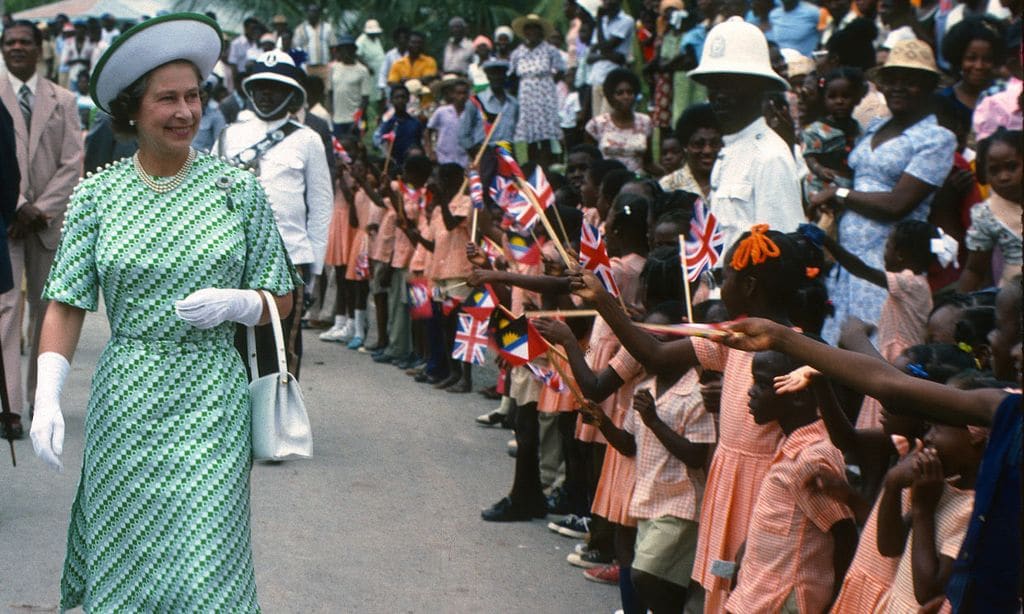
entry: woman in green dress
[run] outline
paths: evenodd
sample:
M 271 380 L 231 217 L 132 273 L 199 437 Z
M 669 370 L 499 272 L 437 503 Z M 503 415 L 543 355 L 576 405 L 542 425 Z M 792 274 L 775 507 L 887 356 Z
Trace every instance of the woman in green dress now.
M 282 315 L 290 312 L 295 278 L 264 193 L 255 176 L 190 148 L 201 118 L 200 85 L 220 53 L 220 31 L 213 21 L 196 14 L 174 14 L 146 21 L 119 37 L 98 61 L 90 91 L 97 106 L 112 115 L 115 128 L 136 135 L 140 147 L 134 158 L 119 160 L 81 182 L 71 198 L 58 251 L 43 295 L 50 303 L 41 332 L 38 382 L 31 436 L 38 456 L 60 471 L 64 429 L 59 398 L 86 312 L 96 310 L 101 290 L 112 336 L 99 360 L 86 413 L 83 468 L 71 515 L 61 590 L 61 608 L 83 607 L 88 612 L 258 612 L 250 541 L 249 472 L 251 467 L 250 406 L 245 370 L 233 343 L 235 323 L 254 325 L 269 320 L 259 288 L 271 292 Z

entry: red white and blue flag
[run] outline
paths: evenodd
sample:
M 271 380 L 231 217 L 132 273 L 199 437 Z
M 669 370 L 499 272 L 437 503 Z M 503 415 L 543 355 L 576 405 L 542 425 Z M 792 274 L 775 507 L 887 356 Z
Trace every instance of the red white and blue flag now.
M 537 165 L 530 178 L 529 183 L 539 204 L 544 210 L 555 205 L 555 196 L 552 188 L 548 181 L 544 172 L 540 165 Z
M 454 340 L 452 358 L 475 365 L 482 365 L 485 361 L 485 349 L 489 343 L 488 328 L 489 324 L 488 320 L 477 320 L 470 315 L 464 313 L 458 315 L 457 327 Z
M 522 192 L 513 180 L 497 175 L 494 180 L 490 189 L 490 195 L 503 211 L 504 217 L 504 227 L 510 227 L 521 233 L 527 233 L 532 229 L 539 219 L 536 210 L 528 199 Z
M 503 145 L 499 145 L 494 148 L 497 156 L 497 170 L 498 174 L 507 177 L 513 177 L 525 179 L 525 175 L 513 156 L 510 149 Z
M 704 271 L 716 268 L 720 263 L 725 246 L 725 240 L 716 217 L 709 209 L 702 199 L 698 198 L 694 205 L 693 216 L 690 223 L 690 231 L 689 236 L 685 242 L 686 268 L 684 272 L 686 279 L 690 282 L 696 282 Z
M 508 248 L 512 259 L 519 264 L 528 266 L 541 264 L 541 253 L 539 244 L 534 241 L 530 238 L 515 234 L 509 234 Z
M 493 265 L 497 258 L 504 255 L 504 253 L 501 247 L 488 237 L 484 237 L 481 247 L 482 252 L 485 254 L 489 262 Z
M 559 373 L 553 369 L 538 366 L 532 363 L 527 363 L 526 366 L 531 372 L 534 378 L 542 384 L 556 392 L 560 393 L 564 392 L 567 388 Z
M 407 285 L 409 300 L 409 309 L 411 319 L 416 320 L 428 319 L 432 317 L 431 292 L 429 279 L 421 277 L 408 279 Z
M 482 209 L 484 206 L 484 196 L 482 182 L 479 173 L 475 170 L 470 170 L 468 175 L 469 195 L 474 209 Z
M 475 319 L 481 320 L 485 320 L 489 319 L 496 306 L 496 301 L 494 297 L 494 293 L 490 285 L 485 284 L 484 287 L 475 289 L 465 300 L 462 306 L 462 311 L 468 314 Z
M 352 164 L 352 159 L 340 141 L 337 137 L 332 136 L 332 147 L 335 158 L 340 160 L 347 164 Z
M 495 347 L 501 356 L 512 366 L 523 366 L 544 353 L 547 346 L 543 339 L 530 322 L 524 315 L 514 319 L 508 317 L 503 313 L 496 312 L 496 318 L 492 318 L 492 323 L 493 330 L 492 337 Z
M 611 266 L 604 239 L 597 227 L 585 222 L 582 225 L 580 248 L 580 261 L 585 268 L 593 272 L 600 280 L 605 289 L 613 296 L 619 297 L 619 290 L 613 276 Z

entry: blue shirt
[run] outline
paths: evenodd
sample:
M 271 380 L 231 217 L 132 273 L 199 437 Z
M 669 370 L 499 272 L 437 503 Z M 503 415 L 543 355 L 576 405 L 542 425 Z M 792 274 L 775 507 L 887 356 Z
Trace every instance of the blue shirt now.
M 791 48 L 810 58 L 817 47 L 820 39 L 820 34 L 817 29 L 820 16 L 820 8 L 813 4 L 801 0 L 792 11 L 787 11 L 781 6 L 772 9 L 769 16 L 775 40 L 781 48 Z
M 382 123 L 374 133 L 373 142 L 383 152 L 387 152 L 388 144 L 381 137 L 385 134 L 394 131 L 395 137 L 392 149 L 392 159 L 396 165 L 401 166 L 404 162 L 407 151 L 413 146 L 421 146 L 424 129 L 423 123 L 417 118 L 407 114 L 400 116 L 396 114 Z
M 1001 403 L 995 415 L 976 482 L 974 506 L 967 531 L 945 593 L 954 612 L 1019 612 L 1021 605 L 1021 480 L 1022 424 L 1021 394 L 1010 394 Z

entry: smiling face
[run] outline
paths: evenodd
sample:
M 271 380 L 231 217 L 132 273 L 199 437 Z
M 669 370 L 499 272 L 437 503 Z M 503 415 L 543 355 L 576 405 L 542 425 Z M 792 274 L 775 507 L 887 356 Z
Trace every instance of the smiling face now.
M 920 70 L 900 68 L 889 68 L 884 70 L 879 81 L 879 88 L 886 100 L 887 105 L 894 116 L 904 116 L 919 110 L 924 107 L 933 88 L 934 77 L 925 72 Z
M 198 129 L 202 111 L 198 73 L 194 66 L 187 62 L 174 62 L 155 69 L 150 75 L 135 118 L 140 149 L 147 148 L 158 154 L 177 155 L 187 151 Z
M 691 136 L 686 145 L 686 157 L 691 171 L 700 178 L 709 176 L 720 151 L 723 147 L 722 134 L 715 128 L 698 128 Z
M 724 75 L 714 74 L 705 76 L 704 81 L 708 91 L 708 98 L 715 116 L 724 133 L 731 134 L 738 132 L 761 116 L 764 82 L 759 78 L 740 75 Z
M 5 65 L 11 74 L 23 81 L 27 81 L 35 72 L 40 52 L 40 47 L 36 42 L 34 34 L 30 28 L 22 26 L 7 27 L 3 32 L 2 45 L 2 53 Z
M 994 77 L 995 64 L 994 53 L 991 43 L 985 40 L 973 40 L 967 46 L 962 57 L 960 68 L 962 78 L 965 83 L 976 89 L 981 89 L 990 85 Z

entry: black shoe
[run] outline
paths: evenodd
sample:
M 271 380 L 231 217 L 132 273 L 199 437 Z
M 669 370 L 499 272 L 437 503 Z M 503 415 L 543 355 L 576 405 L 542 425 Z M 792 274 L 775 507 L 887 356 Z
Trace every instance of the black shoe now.
M 546 499 L 546 506 L 548 514 L 559 515 L 566 515 L 570 513 L 570 508 L 567 494 L 564 488 L 558 486 Z
M 436 389 L 444 389 L 458 382 L 461 378 L 461 374 L 449 374 L 444 378 L 433 386 Z
M 529 521 L 536 516 L 532 513 L 515 505 L 509 497 L 505 497 L 489 508 L 481 512 L 481 516 L 483 520 L 491 522 L 508 522 Z

